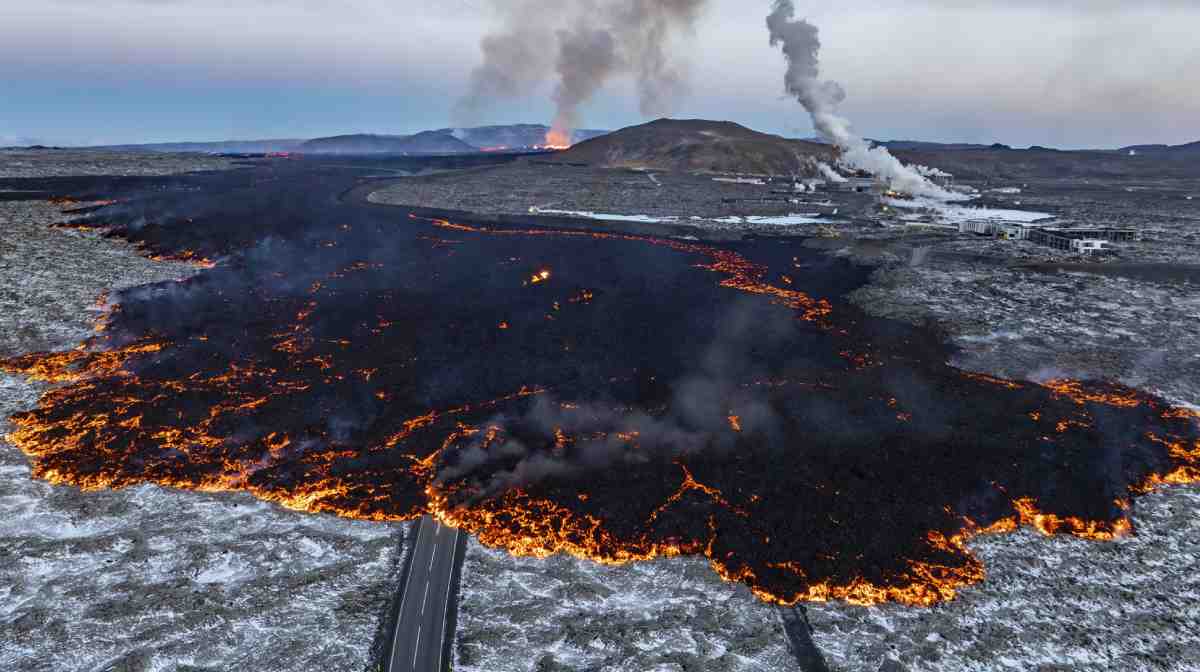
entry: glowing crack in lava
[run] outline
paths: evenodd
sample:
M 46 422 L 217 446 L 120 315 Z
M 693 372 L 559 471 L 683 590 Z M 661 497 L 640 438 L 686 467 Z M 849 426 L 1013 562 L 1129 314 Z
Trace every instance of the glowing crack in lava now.
M 197 258 L 226 258 L 192 279 L 120 292 L 95 335 L 76 351 L 18 356 L 0 368 L 56 384 L 32 411 L 15 416 L 11 440 L 29 456 L 36 478 L 93 489 L 152 483 L 204 491 L 242 490 L 294 509 L 372 520 L 401 520 L 428 513 L 513 553 L 536 556 L 566 553 L 604 563 L 701 554 L 725 580 L 744 582 L 763 600 L 938 603 L 985 575 L 965 544 L 973 535 L 1028 528 L 1102 541 L 1133 532 L 1128 515 L 1134 496 L 1165 484 L 1200 481 L 1200 424 L 1195 414 L 1123 386 L 1098 382 L 1059 381 L 1038 385 L 959 371 L 945 364 L 949 350 L 921 330 L 867 317 L 847 304 L 810 295 L 841 296 L 869 272 L 777 240 L 718 246 L 610 232 L 504 228 L 398 216 L 390 209 L 327 203 L 300 172 L 292 230 L 272 220 L 275 205 L 200 227 L 143 229 L 158 237 L 140 241 L 148 255 L 193 250 Z M 249 222 L 276 233 L 232 252 L 227 240 Z M 118 210 L 95 223 L 127 231 Z

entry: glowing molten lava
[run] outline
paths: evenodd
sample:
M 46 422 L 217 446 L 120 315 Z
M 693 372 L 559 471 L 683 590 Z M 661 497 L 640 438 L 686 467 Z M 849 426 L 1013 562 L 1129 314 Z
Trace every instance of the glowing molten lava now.
M 35 477 L 88 489 L 124 487 L 147 482 L 208 492 L 239 490 L 294 509 L 368 520 L 403 520 L 427 513 L 512 553 L 540 557 L 562 553 L 610 564 L 684 555 L 704 556 L 721 578 L 746 584 L 763 600 L 780 604 L 829 600 L 935 605 L 983 578 L 986 570 L 966 545 L 972 537 L 1024 528 L 1106 542 L 1131 533 L 1132 497 L 1164 484 L 1200 482 L 1200 417 L 1122 385 L 1072 381 L 1018 382 L 951 369 L 923 332 L 885 347 L 862 324 L 867 318 L 796 289 L 807 284 L 793 269 L 785 279 L 749 245 L 724 247 L 611 232 L 492 228 L 438 219 L 425 221 L 453 242 L 417 236 L 396 242 L 396 260 L 379 250 L 397 234 L 393 221 L 364 243 L 350 229 L 307 236 L 303 260 L 236 291 L 236 281 L 259 266 L 228 264 L 109 307 L 94 337 L 77 350 L 0 360 L 0 369 L 55 384 L 32 411 L 15 415 L 10 440 L 29 456 Z M 606 267 L 632 251 L 646 268 L 673 262 L 679 271 L 627 287 L 602 276 Z M 688 349 L 714 318 L 715 346 Z M 689 322 L 694 310 L 722 302 L 722 310 Z M 690 352 L 676 370 L 661 361 Z M 436 281 L 457 294 L 425 292 Z M 518 255 L 539 265 L 513 269 Z M 641 300 L 647 308 L 631 313 L 626 305 Z

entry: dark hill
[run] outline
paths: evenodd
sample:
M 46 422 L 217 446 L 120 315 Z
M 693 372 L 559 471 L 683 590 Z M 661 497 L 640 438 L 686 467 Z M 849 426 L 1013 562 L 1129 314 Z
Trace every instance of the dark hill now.
M 904 162 L 940 168 L 962 179 L 1026 180 L 1035 178 L 1050 179 L 1154 179 L 1158 178 L 1193 179 L 1200 176 L 1200 146 L 1185 145 L 1168 150 L 1139 151 L 1132 157 L 1128 151 L 1096 150 L 1085 151 L 1005 150 L 951 151 L 895 151 L 895 155 Z
M 1006 145 L 994 145 L 966 143 L 943 143 L 907 140 L 873 141 L 873 144 L 883 146 L 892 151 L 967 151 L 1008 148 Z
M 1135 152 L 1139 154 L 1166 154 L 1177 155 L 1181 154 L 1200 155 L 1200 141 L 1181 145 L 1172 146 L 1160 144 L 1146 145 L 1136 145 L 1123 148 L 1120 151 L 1124 153 Z
M 303 153 L 318 154 L 448 154 L 476 152 L 476 148 L 447 133 L 435 131 L 425 131 L 413 135 L 403 136 L 360 134 L 337 136 L 316 139 L 305 142 L 297 150 Z
M 661 119 L 646 124 L 630 127 L 580 143 L 568 150 L 555 155 L 556 161 L 606 167 L 649 169 L 676 172 L 701 172 L 779 174 L 814 174 L 816 162 L 833 160 L 833 149 L 829 146 L 757 132 L 732 122 L 722 121 Z

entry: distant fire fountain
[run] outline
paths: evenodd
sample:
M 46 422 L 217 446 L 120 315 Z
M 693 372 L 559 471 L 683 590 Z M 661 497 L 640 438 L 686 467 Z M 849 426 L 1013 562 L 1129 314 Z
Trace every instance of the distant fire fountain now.
M 546 136 L 545 143 L 541 148 L 553 150 L 563 150 L 568 149 L 572 146 L 570 129 L 564 129 L 556 127 L 551 127 Z

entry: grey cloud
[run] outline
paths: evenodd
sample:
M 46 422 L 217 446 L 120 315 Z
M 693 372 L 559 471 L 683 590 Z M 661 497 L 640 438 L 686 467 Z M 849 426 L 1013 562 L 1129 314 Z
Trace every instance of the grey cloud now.
M 687 90 L 686 79 L 680 67 L 672 63 L 667 47 L 675 33 L 689 34 L 708 0 L 572 0 L 549 5 L 518 0 L 495 3 L 504 23 L 499 31 L 486 35 L 481 43 L 484 61 L 473 73 L 468 93 L 458 102 L 456 124 L 476 122 L 488 108 L 506 98 L 529 94 L 548 74 L 546 53 L 551 48 L 544 36 L 553 32 L 557 55 L 552 64 L 558 82 L 553 96 L 557 106 L 553 127 L 564 138 L 579 122 L 580 107 L 617 74 L 633 73 L 639 96 L 639 109 L 643 115 L 668 114 Z

